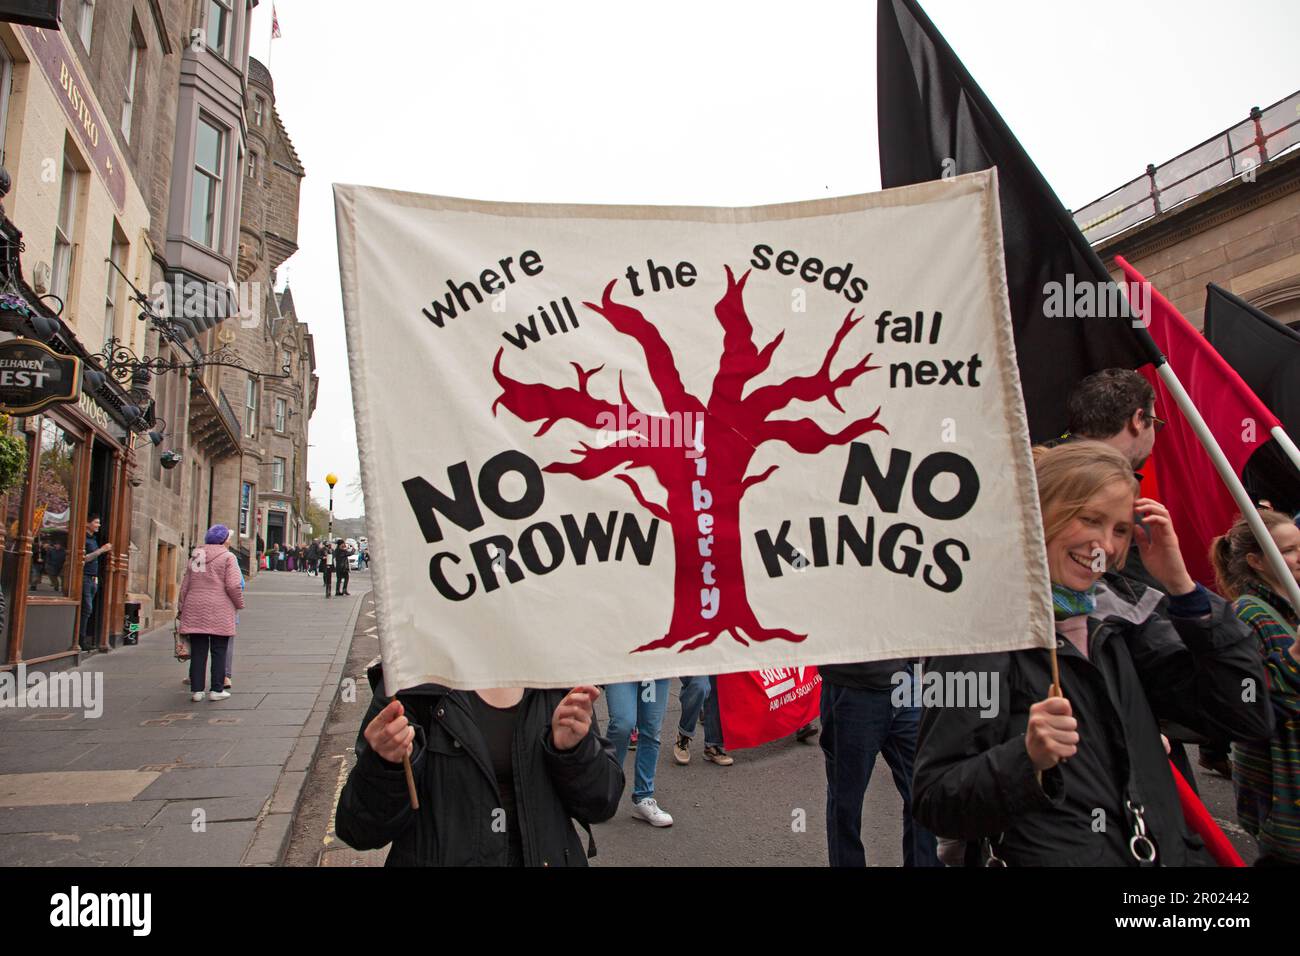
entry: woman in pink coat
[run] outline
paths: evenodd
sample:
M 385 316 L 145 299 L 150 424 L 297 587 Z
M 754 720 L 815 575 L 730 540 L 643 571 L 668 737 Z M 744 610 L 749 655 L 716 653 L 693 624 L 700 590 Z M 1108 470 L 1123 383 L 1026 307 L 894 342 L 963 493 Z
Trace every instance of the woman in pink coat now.
M 205 694 L 205 671 L 210 648 L 212 685 L 210 700 L 224 700 L 231 694 L 223 687 L 228 646 L 236 631 L 236 612 L 244 607 L 241 577 L 235 556 L 228 547 L 232 531 L 221 524 L 210 527 L 205 537 L 205 544 L 193 552 L 180 589 L 179 608 L 180 633 L 189 637 L 191 645 L 190 684 L 193 702 L 203 701 Z

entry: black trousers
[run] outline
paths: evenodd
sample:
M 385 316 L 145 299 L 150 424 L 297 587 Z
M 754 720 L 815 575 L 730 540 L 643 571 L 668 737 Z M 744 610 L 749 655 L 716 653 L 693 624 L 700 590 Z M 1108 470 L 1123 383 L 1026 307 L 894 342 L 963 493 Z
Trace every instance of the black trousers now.
M 350 575 L 350 571 L 341 571 L 336 571 L 336 594 L 340 594 L 347 591 Z
M 324 565 L 322 568 L 322 574 L 324 581 L 324 588 L 326 597 L 329 597 L 331 593 L 331 586 L 332 568 L 328 565 Z
M 227 652 L 231 643 L 231 636 L 199 634 L 190 634 L 191 653 L 190 664 L 190 676 L 191 692 L 205 691 L 205 670 L 210 650 L 211 656 L 211 690 L 218 691 L 223 689 L 227 669 L 226 664 Z

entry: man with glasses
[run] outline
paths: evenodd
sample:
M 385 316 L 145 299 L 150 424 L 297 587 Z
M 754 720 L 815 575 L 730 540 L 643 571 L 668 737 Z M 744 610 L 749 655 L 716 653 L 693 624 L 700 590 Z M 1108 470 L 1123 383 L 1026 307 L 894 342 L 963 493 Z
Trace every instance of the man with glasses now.
M 1155 394 L 1151 385 L 1134 370 L 1112 368 L 1094 373 L 1083 380 L 1072 392 L 1068 401 L 1069 437 L 1101 441 L 1117 449 L 1130 460 L 1135 473 L 1139 472 L 1152 452 L 1156 432 L 1166 424 L 1154 415 Z

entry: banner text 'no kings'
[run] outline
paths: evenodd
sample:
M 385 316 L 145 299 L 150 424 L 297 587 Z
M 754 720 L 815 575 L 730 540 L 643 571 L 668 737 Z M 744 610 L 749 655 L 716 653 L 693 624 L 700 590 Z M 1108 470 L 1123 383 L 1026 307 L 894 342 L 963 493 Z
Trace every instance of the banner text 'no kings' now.
M 648 566 L 654 558 L 660 520 L 612 511 L 607 514 L 563 515 L 528 525 L 515 539 L 504 533 L 488 534 L 469 543 L 469 570 L 460 568 L 462 556 L 442 550 L 429 559 L 429 579 L 440 595 L 450 601 L 462 601 L 511 583 L 552 572 L 570 556 L 577 565 L 623 559 L 629 554 L 639 565 Z M 912 578 L 917 576 L 937 592 L 957 591 L 962 582 L 962 565 L 972 558 L 967 544 L 956 537 L 943 537 L 926 547 L 927 537 L 938 537 L 909 522 L 877 523 L 877 515 L 868 511 L 808 518 L 806 545 L 798 548 L 791 540 L 793 522 L 785 519 L 777 529 L 757 529 L 753 536 L 768 577 L 781 577 L 787 567 L 796 570 L 852 562 Z M 418 476 L 402 481 L 413 514 L 427 543 L 444 540 L 439 514 L 468 533 L 486 526 L 485 512 L 510 522 L 534 517 L 545 501 L 545 485 L 539 464 L 523 452 L 508 449 L 484 462 L 475 480 L 464 460 L 447 469 L 447 492 Z M 913 463 L 913 453 L 893 447 L 883 471 L 869 444 L 851 443 L 837 501 L 858 507 L 864 484 L 882 515 L 897 514 L 906 489 L 916 509 L 932 521 L 949 522 L 963 517 L 975 505 L 980 489 L 979 476 L 970 460 L 954 452 L 934 452 Z M 514 501 L 503 496 L 501 482 L 511 472 L 523 481 L 524 493 Z M 935 484 L 943 475 L 949 488 L 955 481 L 956 493 L 944 500 L 935 495 Z

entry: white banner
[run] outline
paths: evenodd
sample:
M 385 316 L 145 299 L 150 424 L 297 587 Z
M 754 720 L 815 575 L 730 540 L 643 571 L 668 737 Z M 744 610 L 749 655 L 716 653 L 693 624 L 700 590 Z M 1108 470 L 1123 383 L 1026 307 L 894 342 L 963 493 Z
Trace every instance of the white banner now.
M 432 681 L 455 687 L 556 686 L 1044 645 L 1053 628 L 1041 528 L 1007 304 L 995 178 L 979 173 L 870 195 L 743 209 L 541 205 L 480 202 L 335 185 L 340 264 L 368 529 L 378 557 L 374 583 L 388 690 Z

